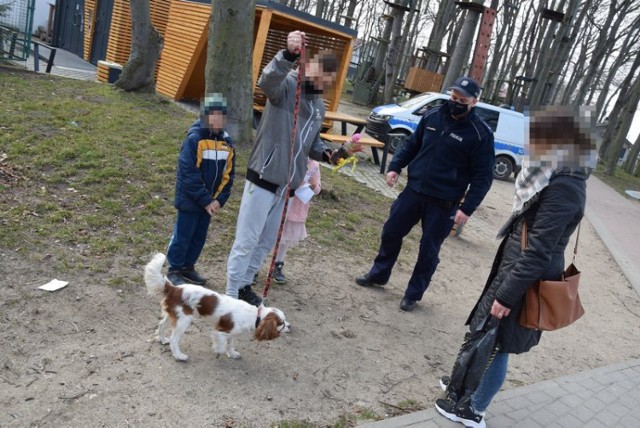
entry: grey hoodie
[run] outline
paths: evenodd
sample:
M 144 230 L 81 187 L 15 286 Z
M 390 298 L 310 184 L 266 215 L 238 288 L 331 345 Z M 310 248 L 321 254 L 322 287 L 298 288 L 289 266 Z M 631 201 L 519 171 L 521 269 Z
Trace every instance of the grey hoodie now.
M 288 180 L 290 155 L 298 73 L 292 70 L 294 63 L 286 59 L 280 50 L 263 71 L 257 84 L 267 96 L 268 100 L 257 131 L 256 140 L 248 162 L 248 179 L 258 184 L 255 178 L 256 174 L 262 180 L 278 187 L 276 193 L 282 196 Z M 325 112 L 324 102 L 318 94 L 307 94 L 303 92 L 300 99 L 296 136 L 293 157 L 293 167 L 291 171 L 291 189 L 296 189 L 302 182 L 306 172 L 308 157 L 318 161 L 326 160 L 322 153 L 330 149 L 319 137 Z

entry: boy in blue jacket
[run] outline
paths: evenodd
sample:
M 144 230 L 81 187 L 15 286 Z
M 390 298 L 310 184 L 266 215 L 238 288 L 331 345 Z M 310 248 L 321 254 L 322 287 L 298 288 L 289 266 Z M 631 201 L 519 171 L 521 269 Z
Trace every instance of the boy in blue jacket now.
M 167 254 L 169 266 L 167 277 L 175 285 L 190 283 L 203 286 L 207 281 L 195 271 L 195 264 L 203 248 L 211 218 L 225 203 L 229 198 L 234 178 L 235 160 L 233 144 L 229 136 L 224 130 L 226 119 L 226 101 L 221 94 L 209 94 L 202 101 L 200 118 L 191 127 L 181 149 L 178 161 L 174 206 L 177 210 L 177 217 Z

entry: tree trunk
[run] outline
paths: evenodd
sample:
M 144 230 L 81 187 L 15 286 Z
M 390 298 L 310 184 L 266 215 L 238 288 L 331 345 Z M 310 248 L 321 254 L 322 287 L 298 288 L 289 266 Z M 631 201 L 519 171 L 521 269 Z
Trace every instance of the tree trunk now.
M 130 55 L 128 61 L 124 66 L 118 80 L 115 82 L 115 86 L 126 91 L 151 92 L 155 92 L 155 69 L 162 47 L 163 39 L 153 26 L 151 22 L 149 0 L 129 0 L 132 26 L 131 31 L 132 42 Z
M 437 51 L 442 51 L 442 41 L 446 33 L 448 26 L 455 17 L 455 3 L 450 0 L 440 0 L 440 2 L 436 18 L 435 18 L 427 46 L 430 49 Z M 426 70 L 434 72 L 438 72 L 438 67 L 440 63 L 440 58 L 435 55 L 430 55 L 426 65 Z
M 466 17 L 461 31 L 460 36 L 457 40 L 453 54 L 442 85 L 441 91 L 445 92 L 457 78 L 463 75 L 464 67 L 468 65 L 469 56 L 471 52 L 478 23 L 480 18 L 480 14 L 468 8 Z M 473 3 L 483 4 L 483 0 L 474 0 Z
M 587 61 L 589 50 L 589 45 L 590 33 L 587 34 L 587 28 L 584 28 L 583 31 L 578 38 L 583 41 L 580 46 L 581 48 L 569 82 L 565 88 L 561 101 L 561 105 L 569 105 L 574 98 L 578 86 L 583 75 L 584 68 Z M 570 58 L 574 58 L 572 54 Z
M 539 59 L 540 68 L 536 76 L 538 80 L 535 85 L 531 99 L 531 105 L 536 105 L 547 104 L 552 95 L 553 90 L 557 84 L 558 78 L 562 65 L 567 59 L 562 56 L 568 54 L 567 47 L 570 47 L 571 43 L 569 36 L 571 27 L 579 1 L 580 0 L 570 0 L 562 21 L 556 33 L 550 50 L 545 52 Z
M 612 111 L 609 117 L 609 122 L 605 133 L 603 137 L 602 145 L 599 152 L 601 157 L 605 159 L 605 174 L 613 175 L 619 152 L 625 139 L 627 134 L 640 99 L 640 76 L 636 75 L 637 71 L 640 66 L 640 55 L 637 55 L 629 73 L 620 86 L 620 93 Z
M 580 27 L 586 15 L 586 9 L 591 0 L 587 0 L 584 5 L 585 9 L 576 17 L 577 12 L 580 5 L 580 0 L 572 0 L 569 5 L 564 19 L 554 42 L 558 43 L 558 47 L 554 55 L 546 92 L 541 103 L 545 105 L 551 104 L 562 82 L 561 76 L 566 74 L 573 46 L 577 39 L 577 35 Z M 576 27 L 572 33 L 572 26 Z
M 357 4 L 357 0 L 350 0 L 348 6 L 346 13 L 346 16 L 350 17 L 354 17 L 355 9 Z M 355 25 L 355 22 L 349 18 L 345 18 L 344 25 L 347 27 L 351 28 L 354 23 Z
M 618 161 L 620 152 L 624 144 L 640 100 L 640 76 L 637 76 L 630 90 L 626 93 L 620 95 L 623 105 L 617 121 L 617 125 L 614 129 L 614 135 L 606 153 L 605 162 L 605 174 L 610 175 L 614 175 L 614 171 Z
M 640 162 L 637 162 L 638 156 L 640 153 L 640 134 L 639 134 L 633 146 L 629 152 L 626 160 L 624 166 L 624 171 L 635 176 L 640 175 Z
M 609 58 L 618 38 L 618 32 L 623 21 L 628 15 L 628 10 L 631 5 L 631 0 L 624 0 L 620 2 L 611 1 L 607 17 L 603 24 L 595 46 L 590 55 L 589 67 L 584 75 L 583 82 L 575 99 L 578 103 L 582 104 L 586 98 L 588 93 L 596 91 L 598 79 L 596 77 L 603 63 Z
M 463 26 L 464 26 L 467 14 L 465 10 L 459 9 L 456 14 L 457 18 L 451 22 L 449 26 L 448 35 L 445 52 L 451 55 L 454 52 L 458 38 L 462 31 Z M 446 75 L 451 63 L 451 57 L 449 57 L 439 73 Z
M 386 57 L 385 78 L 385 82 L 383 98 L 383 104 L 389 104 L 392 99 L 395 82 L 394 76 L 396 68 L 399 66 L 402 50 L 401 51 L 403 37 L 402 28 L 404 16 L 404 9 L 397 7 L 392 7 L 390 14 L 393 18 L 390 46 Z M 396 0 L 396 4 L 405 7 L 409 4 L 409 0 Z M 408 33 L 405 31 L 404 36 Z
M 374 73 L 374 77 L 377 79 L 383 73 L 385 61 L 389 47 L 389 44 L 392 36 L 391 35 L 393 27 L 393 22 L 392 18 L 387 18 L 385 21 L 385 25 L 381 39 L 379 42 L 378 49 L 373 66 Z
M 503 76 L 509 80 L 509 86 L 506 101 L 507 104 L 514 106 L 521 93 L 521 89 L 515 79 L 522 64 L 526 59 L 526 44 L 527 40 L 526 33 L 526 26 L 522 25 L 519 33 L 515 40 L 515 48 L 510 52 L 509 59 L 504 64 L 499 75 Z M 534 13 L 534 26 L 536 13 L 533 4 L 530 4 L 522 21 L 525 22 L 530 22 L 530 16 Z M 496 87 L 493 98 L 498 98 L 499 88 Z
M 325 1 L 323 0 L 317 0 L 316 7 L 315 16 L 321 18 L 323 17 L 323 13 L 325 8 Z
M 623 65 L 628 58 L 625 53 L 628 52 L 629 46 L 634 46 L 638 41 L 637 37 L 635 37 L 633 32 L 630 31 L 624 40 L 618 55 L 608 71 L 606 78 L 596 102 L 596 111 L 599 118 L 603 117 L 605 113 L 606 102 L 610 88 L 613 80 L 618 71 Z
M 514 7 L 509 4 L 503 6 L 503 13 L 504 19 L 500 29 L 497 33 L 492 59 L 484 78 L 484 85 L 483 98 L 489 100 L 494 104 L 498 99 L 499 93 L 502 86 L 500 80 L 504 80 L 504 76 L 497 73 L 498 69 L 502 62 L 503 58 L 507 52 L 507 44 L 513 41 L 512 37 L 515 29 L 514 25 L 517 12 L 514 13 Z M 493 5 L 498 1 L 492 0 L 491 8 L 497 9 L 497 5 Z M 507 43 L 506 38 L 510 38 Z
M 227 98 L 227 131 L 237 144 L 249 144 L 253 138 L 252 126 L 253 110 L 253 103 L 252 60 L 254 19 L 256 0 L 241 1 L 233 0 L 212 0 L 212 5 L 209 30 L 207 52 L 207 60 L 205 72 L 206 93 L 221 93 Z

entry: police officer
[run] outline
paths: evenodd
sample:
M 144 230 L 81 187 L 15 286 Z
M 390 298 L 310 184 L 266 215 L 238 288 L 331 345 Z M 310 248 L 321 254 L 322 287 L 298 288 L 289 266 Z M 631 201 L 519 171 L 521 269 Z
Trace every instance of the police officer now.
M 400 306 L 403 311 L 411 311 L 422 298 L 429 285 L 439 261 L 438 255 L 443 242 L 450 232 L 454 223 L 459 227 L 465 224 L 486 195 L 491 185 L 495 158 L 493 131 L 474 111 L 480 94 L 480 88 L 477 82 L 468 77 L 459 77 L 451 88 L 450 100 L 443 105 L 427 111 L 414 132 L 389 164 L 386 181 L 389 186 L 394 186 L 403 168 L 407 167 L 408 178 L 406 187 L 392 204 L 389 216 L 383 228 L 379 251 L 372 267 L 366 275 L 356 278 L 356 283 L 364 287 L 385 285 L 388 281 L 400 251 L 403 239 L 420 220 L 422 227 L 422 236 L 417 260 Z

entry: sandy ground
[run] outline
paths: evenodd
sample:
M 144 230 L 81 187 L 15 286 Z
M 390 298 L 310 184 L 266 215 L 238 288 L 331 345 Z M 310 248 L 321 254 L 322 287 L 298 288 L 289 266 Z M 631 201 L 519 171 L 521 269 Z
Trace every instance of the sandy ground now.
M 290 252 L 286 265 L 287 285 L 271 287 L 270 304 L 285 310 L 293 332 L 274 342 L 258 343 L 244 337 L 235 346 L 242 355 L 240 360 L 214 357 L 203 321 L 196 322 L 182 340 L 182 350 L 191 357 L 187 363 L 175 362 L 167 348 L 154 341 L 160 302 L 146 294 L 141 278 L 146 259 L 112 267 L 140 273 L 140 286 L 120 290 L 108 285 L 109 274 L 91 274 L 66 279 L 71 285 L 52 294 L 35 289 L 55 276 L 44 259 L 41 266 L 28 266 L 11 250 L 0 250 L 2 269 L 0 347 L 0 426 L 246 426 L 265 427 L 284 420 L 307 421 L 321 426 L 332 425 L 343 415 L 373 412 L 388 417 L 402 401 L 415 400 L 415 407 L 430 407 L 439 393 L 437 379 L 450 370 L 464 332 L 463 322 L 484 285 L 497 245 L 494 235 L 510 211 L 513 183 L 495 182 L 488 196 L 460 237 L 447 239 L 440 255 L 442 260 L 428 292 L 416 311 L 405 314 L 398 307 L 416 255 L 405 249 L 388 286 L 383 289 L 362 289 L 352 282 L 355 275 L 366 272 L 372 262 L 356 255 L 336 254 L 329 248 L 322 248 L 310 237 L 303 246 Z M 587 220 L 583 222 L 578 266 L 583 270 L 581 294 L 587 313 L 577 324 L 560 331 L 544 334 L 540 345 L 528 354 L 512 358 L 505 389 L 630 359 L 640 357 L 640 300 Z M 216 290 L 223 290 L 226 260 L 201 260 L 202 271 Z M 309 221 L 314 221 L 313 207 Z

